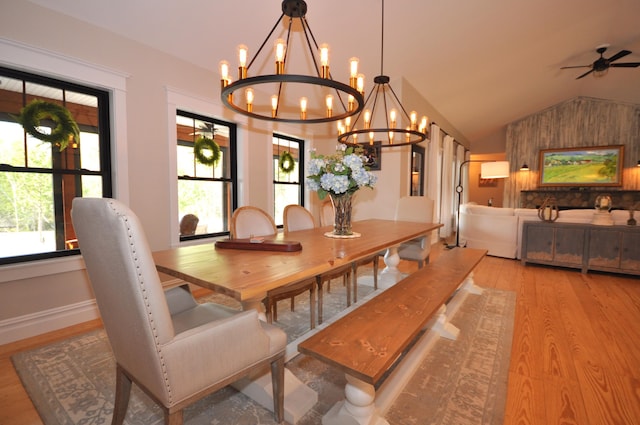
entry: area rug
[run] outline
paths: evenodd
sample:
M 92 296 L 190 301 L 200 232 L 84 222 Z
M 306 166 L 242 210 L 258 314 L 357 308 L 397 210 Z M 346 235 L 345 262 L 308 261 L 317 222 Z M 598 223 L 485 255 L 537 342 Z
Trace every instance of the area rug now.
M 451 321 L 462 330 L 457 341 L 438 340 L 415 375 L 386 415 L 391 424 L 501 424 L 503 419 L 515 303 L 515 294 L 507 291 L 485 290 L 482 295 L 469 295 Z M 24 385 L 45 425 L 64 424 L 110 424 L 114 397 L 115 365 L 105 332 L 98 330 L 30 351 L 16 354 L 12 360 Z M 269 425 L 275 423 L 272 413 L 232 388 L 228 387 L 190 406 L 185 412 L 186 425 L 217 425 L 228 424 Z M 301 354 L 286 365 L 300 380 L 318 392 L 319 401 L 298 423 L 302 425 L 320 424 L 322 416 L 337 402 L 343 399 L 344 376 L 333 368 Z M 125 423 L 144 425 L 161 424 L 163 420 L 161 411 L 134 385 Z M 279 323 L 286 323 L 290 314 L 285 302 L 279 313 Z M 340 285 L 332 285 L 332 294 L 340 298 Z M 296 300 L 296 315 L 304 312 Z M 308 324 L 308 316 L 300 320 Z

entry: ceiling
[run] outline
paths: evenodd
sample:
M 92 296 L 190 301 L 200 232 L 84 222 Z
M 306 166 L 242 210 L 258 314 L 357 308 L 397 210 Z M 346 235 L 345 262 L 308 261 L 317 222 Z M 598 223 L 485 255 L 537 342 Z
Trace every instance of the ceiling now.
M 385 7 L 383 72 L 389 76 L 393 87 L 399 87 L 399 78 L 404 78 L 472 144 L 491 135 L 510 122 L 574 97 L 586 96 L 640 104 L 640 68 L 612 68 L 605 77 L 574 79 L 589 68 L 560 70 L 562 66 L 590 64 L 599 57 L 595 49 L 604 43 L 610 46 L 604 57 L 609 57 L 623 49 L 634 52 L 618 62 L 640 62 L 640 0 L 547 0 L 525 1 L 501 0 L 468 1 L 454 0 L 387 0 Z M 56 0 L 30 0 L 35 3 L 91 23 L 211 70 L 217 74 L 219 60 L 226 59 L 235 67 L 237 45 L 246 43 L 252 56 L 280 15 L 281 0 L 186 1 L 118 0 Z M 318 42 L 331 45 L 331 72 L 341 81 L 347 81 L 347 60 L 356 55 L 369 85 L 373 76 L 381 74 L 381 0 L 307 0 L 307 19 Z

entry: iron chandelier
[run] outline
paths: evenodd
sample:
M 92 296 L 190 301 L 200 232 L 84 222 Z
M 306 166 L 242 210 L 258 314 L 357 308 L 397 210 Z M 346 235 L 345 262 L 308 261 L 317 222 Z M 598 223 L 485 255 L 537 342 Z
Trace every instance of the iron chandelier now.
M 220 62 L 221 84 L 221 98 L 225 106 L 241 114 L 254 118 L 265 120 L 294 123 L 322 123 L 335 121 L 347 118 L 360 112 L 364 106 L 364 77 L 357 72 L 358 58 L 350 58 L 350 80 L 348 85 L 332 79 L 329 66 L 329 50 L 327 45 L 318 45 L 306 19 L 307 6 L 305 0 L 282 0 L 282 14 L 254 56 L 247 65 L 248 49 L 242 44 L 238 49 L 239 56 L 238 81 L 232 81 L 229 75 L 229 64 L 225 61 Z M 287 73 L 291 50 L 293 23 L 298 18 L 314 68 L 311 74 L 303 74 Z M 276 39 L 275 44 L 275 74 L 249 76 L 249 71 L 280 24 L 285 16 L 289 17 L 286 33 L 286 39 Z M 313 99 L 323 98 L 322 106 L 308 100 Z M 244 93 L 238 93 L 244 88 Z

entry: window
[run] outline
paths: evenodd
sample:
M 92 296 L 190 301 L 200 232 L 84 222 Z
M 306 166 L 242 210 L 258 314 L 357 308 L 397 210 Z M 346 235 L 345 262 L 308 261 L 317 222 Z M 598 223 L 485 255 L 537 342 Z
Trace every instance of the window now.
M 228 234 L 230 217 L 237 204 L 236 125 L 191 113 L 179 110 L 176 112 L 177 138 L 178 211 L 180 220 L 180 241 Z M 207 159 L 212 157 L 211 140 L 219 149 L 219 158 L 214 164 L 207 164 Z M 195 153 L 196 142 L 199 146 L 204 139 L 210 145 L 198 150 L 206 161 L 200 161 Z
M 300 139 L 274 134 L 273 138 L 274 184 L 274 219 L 277 226 L 283 226 L 283 212 L 286 205 L 293 204 L 298 204 L 304 206 L 303 188 L 304 174 L 304 169 L 299 165 L 304 163 L 304 141 Z M 293 158 L 293 163 L 289 164 L 286 160 L 288 158 Z M 286 159 L 282 162 L 280 158 Z
M 0 264 L 5 264 L 78 254 L 77 243 L 70 216 L 71 204 L 74 197 L 112 197 L 109 120 L 109 96 L 108 92 L 63 81 L 0 67 Z M 71 143 L 63 150 L 51 143 L 42 141 L 27 134 L 15 118 L 23 107 L 35 99 L 49 102 L 66 107 L 80 128 L 80 143 Z M 38 132 L 48 134 L 57 126 L 51 119 L 43 118 L 39 123 Z
M 424 187 L 423 183 L 424 175 L 425 148 L 412 143 L 411 148 L 412 162 L 411 171 L 411 196 L 424 196 Z

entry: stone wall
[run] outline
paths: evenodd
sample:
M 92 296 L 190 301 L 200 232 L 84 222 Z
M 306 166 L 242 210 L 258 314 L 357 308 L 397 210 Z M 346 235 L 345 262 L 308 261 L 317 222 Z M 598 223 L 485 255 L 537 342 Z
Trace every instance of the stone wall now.
M 612 196 L 612 201 L 613 209 L 628 209 L 632 208 L 636 210 L 640 209 L 640 191 L 632 190 L 583 189 L 547 189 L 543 190 L 524 190 L 520 192 L 520 208 L 538 208 L 548 196 L 554 196 L 560 209 L 569 209 L 594 208 L 596 198 L 603 193 Z

